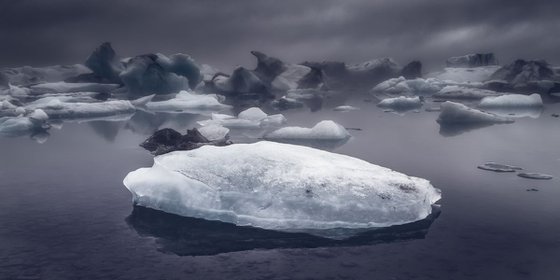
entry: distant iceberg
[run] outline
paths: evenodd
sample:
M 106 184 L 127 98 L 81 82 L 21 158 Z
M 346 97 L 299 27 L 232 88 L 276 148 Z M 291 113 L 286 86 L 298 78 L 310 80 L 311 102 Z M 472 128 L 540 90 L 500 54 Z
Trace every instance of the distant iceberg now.
M 219 111 L 231 108 L 232 107 L 221 103 L 221 98 L 214 94 L 197 94 L 187 91 L 181 91 L 172 99 L 161 101 L 153 101 L 146 104 L 146 108 L 151 111 L 162 112 L 191 112 L 196 113 L 214 111 Z
M 302 231 L 309 229 L 360 228 L 383 227 L 407 223 L 423 219 L 431 213 L 433 204 L 441 198 L 440 191 L 432 186 L 427 180 L 409 176 L 351 157 L 306 147 L 262 141 L 252 144 L 236 144 L 224 147 L 204 146 L 194 150 L 174 152 L 155 157 L 153 167 L 141 168 L 128 174 L 123 182 L 132 194 L 134 204 L 185 216 L 216 220 L 243 226 L 251 226 L 277 230 Z

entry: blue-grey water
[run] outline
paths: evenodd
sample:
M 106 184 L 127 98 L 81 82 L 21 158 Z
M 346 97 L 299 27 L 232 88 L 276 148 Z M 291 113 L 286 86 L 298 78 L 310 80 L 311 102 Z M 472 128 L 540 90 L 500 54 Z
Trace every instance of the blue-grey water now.
M 0 279 L 552 279 L 560 279 L 560 119 L 552 117 L 551 113 L 560 113 L 560 104 L 548 104 L 538 119 L 522 118 L 513 124 L 497 125 L 469 130 L 462 128 L 441 130 L 436 122 L 437 112 L 409 112 L 403 115 L 383 112 L 370 102 L 354 102 L 362 110 L 343 113 L 325 109 L 312 113 L 305 109 L 283 112 L 291 125 L 310 126 L 323 119 L 332 119 L 351 129 L 353 139 L 333 151 L 349 155 L 411 175 L 426 178 L 442 191 L 441 207 L 429 219 L 410 225 L 365 233 L 348 240 L 336 241 L 309 235 L 275 232 L 175 216 L 144 208 L 133 208 L 130 195 L 121 182 L 127 173 L 140 167 L 151 166 L 152 156 L 137 145 L 157 128 L 170 127 L 181 129 L 191 128 L 205 116 L 137 113 L 130 121 L 114 122 L 64 123 L 61 129 L 51 129 L 49 139 L 41 145 L 27 137 L 0 138 Z M 522 179 L 513 173 L 497 173 L 480 170 L 476 166 L 488 161 L 505 163 L 556 176 L 551 181 Z

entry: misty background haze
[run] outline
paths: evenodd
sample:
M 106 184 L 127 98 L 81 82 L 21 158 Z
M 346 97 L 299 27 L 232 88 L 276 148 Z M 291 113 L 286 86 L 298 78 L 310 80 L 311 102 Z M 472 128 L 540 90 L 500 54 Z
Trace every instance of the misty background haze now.
M 197 62 L 209 64 L 226 71 L 237 65 L 253 66 L 255 62 L 249 51 L 259 50 L 288 62 L 339 60 L 351 63 L 383 57 L 392 57 L 402 65 L 414 59 L 422 60 L 427 70 L 442 67 L 447 57 L 477 52 L 494 52 L 502 65 L 516 58 L 544 59 L 553 64 L 559 64 L 560 31 L 560 1 L 497 0 L 483 1 L 455 0 L 412 0 L 408 1 L 382 0 L 320 0 L 301 1 L 297 0 L 277 1 L 269 0 L 209 1 L 86 0 L 82 1 L 64 0 L 45 1 L 33 0 L 2 0 L 0 4 L 0 67 L 28 65 L 37 66 L 82 63 L 101 42 L 110 41 L 120 57 L 156 52 L 168 54 L 181 52 L 192 55 Z

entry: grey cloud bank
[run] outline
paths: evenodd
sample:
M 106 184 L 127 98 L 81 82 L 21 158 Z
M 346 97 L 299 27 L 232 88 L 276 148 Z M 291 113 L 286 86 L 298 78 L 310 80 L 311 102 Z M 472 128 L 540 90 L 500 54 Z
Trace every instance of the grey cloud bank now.
M 335 0 L 285 1 L 257 0 L 225 1 L 129 1 L 57 0 L 51 1 L 17 0 L 0 2 L 0 66 L 65 64 L 83 62 L 92 50 L 103 41 L 110 41 L 122 57 L 151 52 L 172 53 L 182 52 L 190 54 L 199 62 L 214 65 L 224 70 L 230 70 L 236 65 L 254 65 L 253 58 L 248 51 L 258 50 L 291 62 L 301 62 L 307 60 L 339 60 L 357 62 L 380 57 L 392 57 L 403 64 L 413 59 L 421 59 L 429 68 L 443 66 L 447 57 L 475 52 L 495 52 L 503 64 L 516 58 L 545 59 L 554 64 L 560 64 L 560 36 L 556 36 L 560 28 L 560 18 L 556 15 L 560 8 L 560 1 L 493 0 L 487 1 L 451 0 L 401 1 Z

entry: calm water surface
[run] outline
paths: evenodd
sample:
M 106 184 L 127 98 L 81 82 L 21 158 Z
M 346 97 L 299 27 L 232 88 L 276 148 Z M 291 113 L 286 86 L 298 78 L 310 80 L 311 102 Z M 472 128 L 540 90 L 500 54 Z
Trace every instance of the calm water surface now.
M 195 126 L 196 121 L 207 117 L 194 115 L 149 115 L 141 112 L 127 122 L 64 123 L 61 130 L 51 129 L 47 143 L 39 144 L 28 138 L 0 138 L 0 279 L 552 279 L 560 279 L 560 119 L 551 117 L 552 113 L 560 113 L 560 104 L 549 104 L 539 119 L 523 118 L 512 124 L 472 129 L 441 129 L 436 122 L 437 112 L 410 112 L 403 115 L 383 112 L 371 103 L 355 102 L 362 110 L 343 113 L 325 109 L 312 113 L 304 109 L 284 112 L 290 124 L 310 126 L 323 119 L 332 119 L 348 127 L 362 129 L 350 131 L 354 138 L 333 152 L 350 155 L 412 175 L 427 178 L 444 193 L 440 209 L 428 219 L 411 225 L 361 234 L 349 240 L 335 241 L 304 234 L 292 234 L 232 226 L 227 224 L 180 217 L 142 208 L 133 208 L 130 194 L 121 183 L 127 172 L 152 164 L 152 157 L 137 145 L 157 128 L 172 127 L 183 130 Z M 524 179 L 510 173 L 497 173 L 479 170 L 476 166 L 487 161 L 494 161 L 521 166 L 528 170 L 554 175 L 555 179 L 547 181 Z M 237 135 L 233 140 L 248 141 Z

